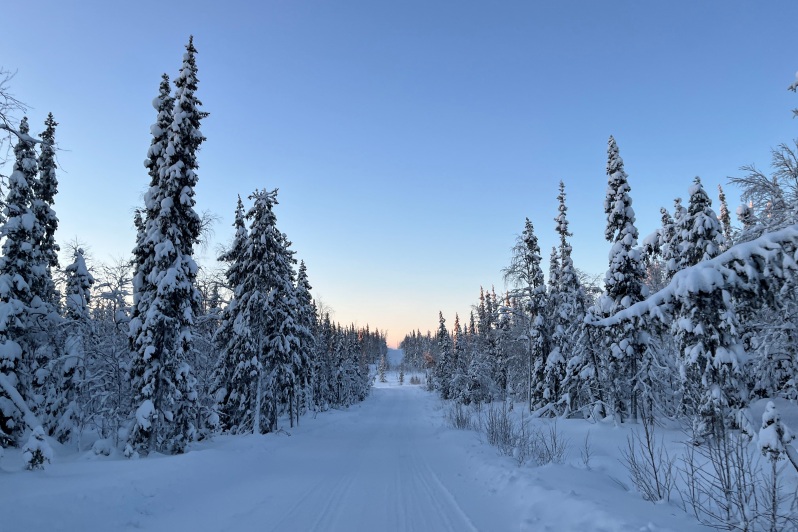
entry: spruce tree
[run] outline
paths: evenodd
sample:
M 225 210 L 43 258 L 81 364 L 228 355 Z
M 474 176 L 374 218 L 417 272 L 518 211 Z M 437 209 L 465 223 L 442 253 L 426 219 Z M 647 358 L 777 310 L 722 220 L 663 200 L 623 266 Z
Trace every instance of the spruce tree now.
M 559 268 L 556 274 L 557 288 L 550 297 L 553 331 L 551 335 L 550 350 L 546 361 L 547 389 L 544 394 L 551 411 L 562 415 L 576 406 L 579 394 L 584 392 L 583 387 L 591 384 L 584 378 L 588 373 L 577 369 L 587 362 L 579 345 L 583 320 L 585 315 L 585 304 L 584 293 L 580 283 L 571 257 L 572 249 L 568 240 L 570 236 L 567 212 L 565 186 L 561 180 L 559 187 L 558 202 L 558 216 L 554 219 L 560 242 L 558 253 L 558 262 Z M 571 370 L 567 385 L 564 381 L 569 367 Z
M 162 143 L 161 108 L 168 103 L 161 97 L 156 100 L 159 108 L 159 119 L 153 130 L 153 139 L 148 164 L 155 158 L 154 166 L 157 170 L 157 186 L 151 186 L 145 199 L 147 214 L 136 250 L 137 274 L 144 274 L 147 279 L 134 285 L 137 311 L 130 328 L 134 354 L 131 369 L 136 423 L 129 437 L 129 453 L 136 452 L 147 454 L 151 449 L 179 454 L 195 436 L 195 412 L 197 393 L 190 363 L 192 347 L 191 327 L 201 298 L 195 284 L 197 266 L 193 258 L 193 248 L 200 238 L 201 220 L 195 209 L 194 188 L 197 182 L 197 152 L 204 138 L 199 129 L 200 121 L 208 114 L 200 110 L 201 103 L 196 97 L 197 82 L 196 51 L 190 38 L 180 71 L 175 83 L 174 105 L 171 122 L 166 133 L 166 144 L 155 157 L 152 149 L 156 141 Z M 150 167 L 151 179 L 156 171 Z
M 311 293 L 312 288 L 309 282 L 306 265 L 301 260 L 297 274 L 296 288 L 297 310 L 297 323 L 299 327 L 300 335 L 299 342 L 300 348 L 295 369 L 299 390 L 297 396 L 303 404 L 297 406 L 297 423 L 301 408 L 310 409 L 313 403 L 312 394 L 313 382 L 316 378 L 317 366 L 314 358 L 316 351 L 316 340 L 315 335 L 318 324 L 317 323 L 316 308 Z
M 4 238 L 0 258 L 0 386 L 0 442 L 4 447 L 20 438 L 25 429 L 25 412 L 35 406 L 32 377 L 34 366 L 33 353 L 36 347 L 31 334 L 36 325 L 32 317 L 34 307 L 40 306 L 41 301 L 34 301 L 32 287 L 35 283 L 35 265 L 40 263 L 40 257 L 34 255 L 39 246 L 34 246 L 37 230 L 31 222 L 36 220 L 31 208 L 34 198 L 33 184 L 36 180 L 37 164 L 34 139 L 30 136 L 27 118 L 22 119 L 18 133 L 18 140 L 14 148 L 15 161 L 12 172 L 8 179 L 8 190 L 5 200 L 4 223 L 0 229 L 0 237 Z
M 711 207 L 711 201 L 702 186 L 700 178 L 696 177 L 694 181 L 694 185 L 690 187 L 690 197 L 687 211 L 676 221 L 678 234 L 681 240 L 679 260 L 679 270 L 688 267 L 717 256 L 725 245 L 721 225 L 716 214 Z
M 674 198 L 674 210 L 672 218 L 666 217 L 663 212 L 663 238 L 667 238 L 667 245 L 662 245 L 662 252 L 666 270 L 666 281 L 670 281 L 674 274 L 682 268 L 682 249 L 686 236 L 683 225 L 683 220 L 687 215 L 687 211 L 681 203 L 682 198 Z
M 607 170 L 608 184 L 604 207 L 607 218 L 605 237 L 612 245 L 609 268 L 605 277 L 605 295 L 599 303 L 604 316 L 610 316 L 644 299 L 644 270 L 641 256 L 637 247 L 638 235 L 627 176 L 615 139 L 611 136 L 609 140 Z M 633 419 L 637 418 L 638 398 L 642 389 L 638 381 L 645 345 L 638 330 L 630 323 L 626 323 L 611 330 L 610 355 L 606 362 L 615 411 L 620 413 L 627 410 L 625 403 L 628 402 L 630 413 Z M 649 380 L 645 374 L 642 379 Z
M 730 308 L 731 302 L 729 296 L 720 290 L 710 293 L 702 293 L 682 302 L 679 308 L 674 332 L 680 347 L 681 394 L 684 412 L 697 416 L 699 436 L 711 433 L 719 436 L 730 423 L 736 423 L 729 418 L 747 400 L 744 388 L 738 381 L 742 351 L 742 345 L 737 332 L 739 325 L 735 312 Z M 711 202 L 697 176 L 690 190 L 690 199 L 687 211 L 677 222 L 677 232 L 682 237 L 680 263 L 680 269 L 689 267 L 717 256 L 725 244 L 720 223 L 711 206 Z
M 66 442 L 74 430 L 80 434 L 88 421 L 86 407 L 89 400 L 87 388 L 87 352 L 92 333 L 89 306 L 91 299 L 91 290 L 96 280 L 89 271 L 81 248 L 75 248 L 73 262 L 65 268 L 66 283 L 65 290 L 65 303 L 68 333 L 66 339 L 63 363 L 58 366 L 53 385 L 57 387 L 59 404 L 54 405 L 54 413 L 60 414 L 55 420 L 53 434 L 59 441 Z
M 524 285 L 523 292 L 524 309 L 528 322 L 528 369 L 527 383 L 528 389 L 528 405 L 530 412 L 542 406 L 545 374 L 545 360 L 548 343 L 546 317 L 546 310 L 547 298 L 545 281 L 541 266 L 541 251 L 531 222 L 527 217 L 519 248 L 518 255 L 521 259 L 519 267 Z
M 718 185 L 719 198 L 719 208 L 718 219 L 721 225 L 723 237 L 725 242 L 722 251 L 724 251 L 733 245 L 732 236 L 732 232 L 731 219 L 725 194 L 721 185 Z
M 288 404 L 296 387 L 296 355 L 300 350 L 301 327 L 297 322 L 296 310 L 298 301 L 293 283 L 292 257 L 283 234 L 278 231 L 273 207 L 276 203 L 277 190 L 271 192 L 256 191 L 249 198 L 255 202 L 245 216 L 250 222 L 249 234 L 244 241 L 241 229 L 243 223 L 237 214 L 237 237 L 233 245 L 237 257 L 226 256 L 226 260 L 233 260 L 228 271 L 228 280 L 233 283 L 234 297 L 224 315 L 218 337 L 225 345 L 226 368 L 222 368 L 218 396 L 223 425 L 233 432 L 266 432 L 276 429 L 278 410 L 281 404 Z
M 39 170 L 39 178 L 33 181 L 34 199 L 31 206 L 32 210 L 36 217 L 39 233 L 36 238 L 41 260 L 38 282 L 41 286 L 32 287 L 42 300 L 53 307 L 57 304 L 58 298 L 51 271 L 59 267 L 58 257 L 59 247 L 55 241 L 55 235 L 58 225 L 58 219 L 53 208 L 58 183 L 56 174 L 55 149 L 55 127 L 58 125 L 50 112 L 45 122 L 46 129 L 41 135 L 41 148 L 38 162 Z
M 253 432 L 258 414 L 255 403 L 258 383 L 261 377 L 262 367 L 255 350 L 255 342 L 251 335 L 251 330 L 245 322 L 250 316 L 240 310 L 242 301 L 246 301 L 250 295 L 243 293 L 249 245 L 243 201 L 239 195 L 234 220 L 235 235 L 230 248 L 219 256 L 219 260 L 228 264 L 225 274 L 228 285 L 233 292 L 233 298 L 222 311 L 219 327 L 214 338 L 220 353 L 219 361 L 214 374 L 214 396 L 216 400 L 220 424 L 223 431 L 234 433 Z
M 451 383 L 451 368 L 452 344 L 450 336 L 445 324 L 445 320 L 441 312 L 439 312 L 439 325 L 436 337 L 438 354 L 435 367 L 435 382 L 440 394 L 443 399 L 449 399 L 451 395 L 450 385 Z

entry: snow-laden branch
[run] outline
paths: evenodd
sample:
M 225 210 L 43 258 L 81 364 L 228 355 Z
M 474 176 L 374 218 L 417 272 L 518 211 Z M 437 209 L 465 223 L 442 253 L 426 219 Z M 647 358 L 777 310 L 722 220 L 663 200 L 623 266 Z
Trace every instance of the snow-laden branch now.
M 22 140 L 31 144 L 40 144 L 41 140 L 35 138 L 28 134 L 22 133 L 8 124 L 9 123 L 0 123 L 0 131 L 6 131 Z
M 32 429 L 38 426 L 41 426 L 41 423 L 35 415 L 28 407 L 25 401 L 11 382 L 9 382 L 7 376 L 0 372 L 0 389 L 7 394 L 10 399 L 23 415 L 25 423 Z
M 706 294 L 721 290 L 742 294 L 757 294 L 775 284 L 780 285 L 798 272 L 798 225 L 793 225 L 775 232 L 766 234 L 755 240 L 738 244 L 714 258 L 677 272 L 667 286 L 645 300 L 604 319 L 592 320 L 589 314 L 585 321 L 588 325 L 609 326 L 647 317 L 659 319 L 666 323 L 671 320 L 674 303 L 691 299 L 700 293 Z

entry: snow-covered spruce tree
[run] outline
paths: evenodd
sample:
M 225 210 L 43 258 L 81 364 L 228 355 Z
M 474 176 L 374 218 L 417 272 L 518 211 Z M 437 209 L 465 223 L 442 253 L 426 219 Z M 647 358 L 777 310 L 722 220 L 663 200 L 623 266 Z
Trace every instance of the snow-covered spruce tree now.
M 309 360 L 305 359 L 300 340 L 310 334 L 310 330 L 300 323 L 299 316 L 300 305 L 298 300 L 294 252 L 285 233 L 280 233 L 279 241 L 285 266 L 284 274 L 288 282 L 285 286 L 277 286 L 278 294 L 281 303 L 278 307 L 282 314 L 276 323 L 277 329 L 271 341 L 272 355 L 271 360 L 272 366 L 273 388 L 278 391 L 275 397 L 278 408 L 272 419 L 272 429 L 277 430 L 277 415 L 285 412 L 289 414 L 290 426 L 293 426 L 293 420 L 299 413 L 294 411 L 304 385 L 303 380 L 307 373 Z M 359 368 L 367 367 L 366 362 L 360 361 Z
M 496 335 L 494 329 L 497 316 L 494 310 L 494 302 L 492 296 L 481 287 L 477 311 L 473 355 L 470 361 L 468 371 L 469 378 L 468 391 L 468 401 L 476 403 L 490 402 L 496 394 Z
M 449 399 L 451 396 L 450 390 L 451 378 L 451 370 L 452 344 L 450 336 L 445 324 L 445 320 L 441 312 L 439 312 L 439 325 L 436 337 L 437 347 L 437 357 L 435 363 L 435 383 L 442 399 Z
M 45 399 L 43 420 L 48 432 L 62 442 L 68 441 L 74 427 L 81 430 L 85 420 L 77 398 L 80 382 L 84 374 L 83 369 L 72 367 L 77 358 L 62 352 L 62 346 L 70 347 L 69 340 L 55 335 L 53 330 L 47 334 L 49 341 L 37 350 L 37 390 Z M 38 233 L 35 237 L 40 262 L 35 266 L 38 274 L 31 288 L 48 309 L 48 313 L 55 319 L 59 298 L 53 278 L 53 271 L 59 267 L 58 254 L 60 249 L 55 240 L 55 232 L 58 226 L 58 219 L 53 208 L 58 185 L 56 173 L 55 150 L 55 129 L 57 125 L 51 112 L 45 122 L 46 129 L 41 135 L 42 140 L 39 161 L 39 178 L 33 183 L 34 197 L 31 207 L 37 221 L 36 226 Z
M 27 119 L 23 118 L 18 131 L 18 140 L 14 148 L 15 161 L 12 172 L 8 179 L 8 190 L 5 200 L 4 223 L 0 229 L 0 237 L 4 238 L 0 258 L 0 442 L 4 447 L 19 440 L 25 429 L 25 414 L 36 407 L 33 390 L 34 352 L 37 344 L 33 341 L 33 330 L 38 328 L 35 315 L 42 306 L 41 300 L 34 297 L 32 287 L 35 283 L 36 274 L 33 270 L 37 264 L 41 264 L 41 257 L 33 255 L 40 249 L 35 245 L 35 237 L 39 232 L 36 227 L 36 219 L 31 209 L 34 194 L 32 186 L 36 179 L 37 165 L 34 139 L 30 136 Z
M 731 296 L 724 290 L 717 290 L 710 293 L 700 293 L 689 299 L 681 300 L 674 326 L 674 335 L 680 347 L 680 359 L 683 403 L 685 412 L 696 417 L 698 435 L 722 434 L 726 427 L 739 425 L 737 414 L 747 400 L 747 393 L 740 379 L 744 350 L 739 335 L 739 323 Z M 687 212 L 679 221 L 677 230 L 682 236 L 680 270 L 712 258 L 719 254 L 724 242 L 718 217 L 711 208 L 711 202 L 697 177 L 690 191 L 690 201 Z
M 716 257 L 725 245 L 722 228 L 717 216 L 711 206 L 711 201 L 700 182 L 700 178 L 696 177 L 694 181 L 694 185 L 690 187 L 690 197 L 687 211 L 677 221 L 677 232 L 681 237 L 679 248 L 680 255 L 679 270 L 694 265 L 701 261 Z
M 466 357 L 467 349 L 467 341 L 459 319 L 459 315 L 456 313 L 452 337 L 451 363 L 450 392 L 451 398 L 461 402 L 466 402 L 467 398 L 468 382 L 468 361 Z
M 36 226 L 41 234 L 36 235 L 42 264 L 36 265 L 42 272 L 36 277 L 41 286 L 32 286 L 33 290 L 47 303 L 54 307 L 58 304 L 58 297 L 52 275 L 52 271 L 59 268 L 58 253 L 60 249 L 55 240 L 55 235 L 58 225 L 58 219 L 53 208 L 58 183 L 56 174 L 55 149 L 55 129 L 57 125 L 51 112 L 45 122 L 46 129 L 41 135 L 41 148 L 38 162 L 39 170 L 39 178 L 32 183 L 34 194 L 31 208 L 37 220 Z
M 317 365 L 315 360 L 316 348 L 316 332 L 318 327 L 316 309 L 311 293 L 312 288 L 309 282 L 305 261 L 300 261 L 297 275 L 296 288 L 297 310 L 297 322 L 299 326 L 299 339 L 300 349 L 295 370 L 298 385 L 296 415 L 297 424 L 299 421 L 299 417 L 303 412 L 314 408 L 313 399 L 313 389 L 316 376 Z
M 292 257 L 287 247 L 287 242 L 276 226 L 276 217 L 273 210 L 277 195 L 276 191 L 256 191 L 249 197 L 254 203 L 245 216 L 250 222 L 249 233 L 245 240 L 242 233 L 243 222 L 237 213 L 237 236 L 229 254 L 223 258 L 232 262 L 227 275 L 234 293 L 233 299 L 225 310 L 217 337 L 224 344 L 223 361 L 220 365 L 217 396 L 223 427 L 234 433 L 250 432 L 259 433 L 275 430 L 279 406 L 293 399 L 292 392 L 295 388 L 294 359 L 300 348 L 300 328 L 296 321 L 296 292 L 293 282 Z
M 605 277 L 605 295 L 599 299 L 597 305 L 602 316 L 609 316 L 644 299 L 644 270 L 640 253 L 637 247 L 638 234 L 627 175 L 615 140 L 611 135 L 608 144 L 608 157 L 607 168 L 608 184 L 604 207 L 607 218 L 605 237 L 613 245 L 609 254 L 609 267 Z M 629 322 L 609 329 L 609 351 L 603 364 L 606 368 L 611 408 L 622 417 L 628 414 L 635 420 L 638 416 L 638 403 L 642 389 L 651 390 L 651 377 L 640 372 L 646 347 L 642 332 Z M 650 416 L 654 398 L 649 396 L 644 399 L 646 403 L 645 408 Z M 638 379 L 646 380 L 649 385 L 641 386 Z
M 164 144 L 162 122 L 162 112 L 169 101 L 161 96 L 155 102 L 159 112 L 158 123 L 152 128 L 153 138 L 147 163 L 150 170 L 151 184 L 157 174 L 157 185 L 151 186 L 145 197 L 146 215 L 134 252 L 136 271 L 134 282 L 135 313 L 129 327 L 134 355 L 131 366 L 131 375 L 136 423 L 130 433 L 128 454 L 135 452 L 146 454 L 152 450 L 179 454 L 195 436 L 195 403 L 197 396 L 191 367 L 188 363 L 191 357 L 192 344 L 191 329 L 200 299 L 195 283 L 197 266 L 193 258 L 193 248 L 200 238 L 201 220 L 195 209 L 194 188 L 197 182 L 197 152 L 204 138 L 200 131 L 200 121 L 208 114 L 200 110 L 201 103 L 195 96 L 197 84 L 196 50 L 190 38 L 183 59 L 183 64 L 175 83 L 174 105 Z
M 584 293 L 571 257 L 572 249 L 568 239 L 572 235 L 568 229 L 568 225 L 565 186 L 561 180 L 559 187 L 558 202 L 558 216 L 554 219 L 560 240 L 559 255 L 558 288 L 550 298 L 554 314 L 552 321 L 553 331 L 551 335 L 549 356 L 547 360 L 547 369 L 553 382 L 559 379 L 559 386 L 550 388 L 555 394 L 548 396 L 548 406 L 551 411 L 562 415 L 582 406 L 583 400 L 594 396 L 597 385 L 597 368 L 593 367 L 591 358 L 587 356 L 583 343 L 584 318 L 586 310 Z
M 329 409 L 332 404 L 335 391 L 334 374 L 332 360 L 332 356 L 334 341 L 334 327 L 330 319 L 329 313 L 319 316 L 319 325 L 316 333 L 315 342 L 316 347 L 313 360 L 313 403 L 316 411 L 323 411 Z
M 723 238 L 724 238 L 724 245 L 721 251 L 724 251 L 733 245 L 732 234 L 731 218 L 725 194 L 721 185 L 719 183 L 718 188 L 718 192 L 719 208 L 718 219 L 721 225 Z
M 222 310 L 219 327 L 214 338 L 220 353 L 214 376 L 214 396 L 217 402 L 220 427 L 225 432 L 238 433 L 253 432 L 258 414 L 256 407 L 256 396 L 262 371 L 262 366 L 255 350 L 255 341 L 246 322 L 252 317 L 239 305 L 247 303 L 251 294 L 243 292 L 246 287 L 247 273 L 249 244 L 243 203 L 239 195 L 234 220 L 235 235 L 232 243 L 228 250 L 219 256 L 219 260 L 227 264 L 225 275 L 228 286 L 233 292 L 233 297 Z
M 496 326 L 494 333 L 496 337 L 496 351 L 494 376 L 499 400 L 507 401 L 508 396 L 512 391 L 510 387 L 512 380 L 510 374 L 512 361 L 516 358 L 515 351 L 517 335 L 513 335 L 512 304 L 507 293 L 504 299 L 504 304 L 496 305 L 495 311 L 497 315 Z
M 682 198 L 675 198 L 674 203 L 674 212 L 672 218 L 668 215 L 667 219 L 664 214 L 662 219 L 663 239 L 661 246 L 662 257 L 665 262 L 666 274 L 666 281 L 670 281 L 675 273 L 682 268 L 681 259 L 681 251 L 685 236 L 682 226 L 682 219 L 687 216 L 687 211 L 681 203 Z
M 95 281 L 86 264 L 83 249 L 75 248 L 73 262 L 65 268 L 65 309 L 67 321 L 66 327 L 67 331 L 63 360 L 54 370 L 57 378 L 51 382 L 58 388 L 56 394 L 59 399 L 59 404 L 54 405 L 54 411 L 61 415 L 54 420 L 52 435 L 62 442 L 66 442 L 73 431 L 81 435 L 89 420 L 87 385 L 87 352 L 91 345 L 92 325 L 89 309 L 92 287 Z
M 379 380 L 382 384 L 387 382 L 387 362 L 384 356 L 380 358 L 378 369 Z
M 533 225 L 527 217 L 523 232 L 513 248 L 510 266 L 504 271 L 505 279 L 511 281 L 516 287 L 514 295 L 520 299 L 524 324 L 527 353 L 527 389 L 528 407 L 530 412 L 543 406 L 543 398 L 545 378 L 545 360 L 548 344 L 546 320 L 546 302 L 547 298 L 545 281 L 541 266 L 541 252 Z

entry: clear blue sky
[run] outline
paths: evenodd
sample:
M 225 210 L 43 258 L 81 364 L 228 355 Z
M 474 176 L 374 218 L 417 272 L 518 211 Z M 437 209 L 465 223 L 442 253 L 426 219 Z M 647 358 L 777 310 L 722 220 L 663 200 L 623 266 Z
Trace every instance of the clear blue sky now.
M 0 66 L 18 71 L 12 85 L 15 95 L 29 104 L 34 131 L 39 131 L 48 110 L 57 117 L 62 169 L 56 206 L 62 243 L 77 237 L 88 244 L 96 261 L 128 255 L 133 245 L 132 213 L 147 183 L 144 161 L 156 112 L 150 107 L 163 71 L 175 77 L 190 33 L 198 49 L 199 95 L 211 115 L 202 124 L 207 140 L 200 154 L 198 208 L 220 214 L 216 242 L 229 241 L 236 194 L 246 195 L 256 188 L 280 188 L 278 222 L 307 266 L 315 294 L 334 309 L 336 320 L 387 329 L 393 344 L 412 328 L 435 329 L 439 309 L 452 324 L 455 311 L 466 316 L 482 285 L 504 290 L 500 272 L 526 216 L 533 221 L 547 259 L 552 245 L 558 181 L 566 181 L 575 265 L 591 273 L 604 273 L 609 245 L 603 240 L 606 145 L 610 133 L 616 137 L 629 174 L 641 235 L 649 234 L 659 224 L 659 207 L 686 193 L 694 175 L 700 175 L 711 194 L 744 164 L 768 165 L 769 148 L 796 136 L 798 125 L 790 118 L 798 96 L 785 90 L 798 69 L 798 5 L 795 1 L 741 2 L 574 2 L 352 1 L 304 2 L 151 2 L 12 2 L 4 6 Z M 739 193 L 729 187 L 726 192 L 734 209 Z M 215 245 L 200 259 L 212 265 Z

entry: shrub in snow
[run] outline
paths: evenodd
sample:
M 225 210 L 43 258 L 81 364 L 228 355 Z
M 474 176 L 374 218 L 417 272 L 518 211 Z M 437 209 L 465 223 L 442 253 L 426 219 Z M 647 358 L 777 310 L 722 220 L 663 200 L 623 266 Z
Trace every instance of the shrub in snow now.
M 796 436 L 780 421 L 780 414 L 771 400 L 767 405 L 762 417 L 762 426 L 759 432 L 759 446 L 763 454 L 773 461 L 777 461 L 782 459 L 785 452 L 785 446 L 794 440 Z
M 23 448 L 23 458 L 26 465 L 26 469 L 32 470 L 39 469 L 44 469 L 44 462 L 50 463 L 54 452 L 46 441 L 44 432 L 41 426 L 37 426 L 33 431 L 28 441 Z
M 460 402 L 452 402 L 449 407 L 446 413 L 446 418 L 449 425 L 453 428 L 462 430 L 471 429 L 472 427 L 472 423 L 470 414 L 467 409 Z
M 671 458 L 662 440 L 658 442 L 655 437 L 653 420 L 648 415 L 642 415 L 643 435 L 636 431 L 631 432 L 627 439 L 627 448 L 621 450 L 622 456 L 622 462 L 626 467 L 635 486 L 646 501 L 655 502 L 669 500 L 675 479 L 675 473 L 674 469 L 675 459 Z
M 95 455 L 110 456 L 112 452 L 113 446 L 113 442 L 109 439 L 100 439 L 93 444 L 92 449 Z

